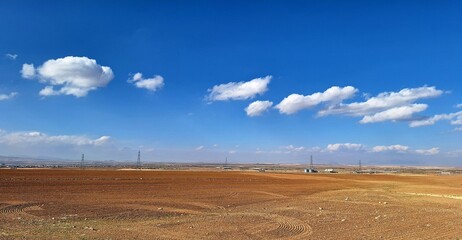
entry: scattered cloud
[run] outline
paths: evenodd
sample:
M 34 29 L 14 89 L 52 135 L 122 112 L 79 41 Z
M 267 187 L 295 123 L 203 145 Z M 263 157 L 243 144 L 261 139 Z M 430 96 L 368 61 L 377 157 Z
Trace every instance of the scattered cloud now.
M 213 86 L 211 89 L 208 89 L 209 94 L 206 99 L 210 101 L 215 101 L 238 100 L 242 100 L 254 98 L 257 95 L 261 95 L 268 90 L 268 86 L 273 76 L 267 76 L 262 78 L 256 78 L 246 82 L 232 82 Z
M 439 153 L 439 148 L 438 148 L 434 147 L 436 148 L 426 149 L 421 149 L 415 150 L 416 153 L 424 155 L 435 155 Z
M 110 140 L 110 136 L 102 136 L 96 139 L 92 139 L 85 136 L 73 135 L 49 135 L 37 131 L 23 132 L 8 132 L 2 130 L 0 133 L 0 144 L 14 145 L 23 144 L 38 144 L 61 145 L 66 145 L 83 146 L 87 145 L 98 146 L 104 145 L 106 143 Z
M 457 131 L 462 131 L 462 127 L 458 127 L 453 130 Z
M 271 101 L 254 101 L 245 108 L 245 110 L 247 114 L 247 116 L 252 117 L 259 116 L 261 115 L 269 109 L 273 104 Z
M 134 74 L 132 78 L 128 80 L 129 83 L 133 83 L 137 88 L 143 88 L 148 90 L 154 92 L 164 86 L 164 79 L 161 75 L 156 75 L 151 78 L 143 78 L 142 73 L 138 72 L 139 73 Z
M 462 108 L 462 102 L 461 104 L 457 104 L 456 107 L 457 108 Z
M 360 120 L 360 123 L 371 123 L 387 121 L 397 121 L 401 120 L 401 121 L 413 119 L 414 114 L 420 112 L 424 111 L 428 108 L 426 104 L 412 104 L 410 105 L 392 108 L 386 110 L 381 112 L 376 113 L 372 115 L 367 115 L 363 117 L 364 118 Z
M 19 56 L 16 54 L 8 53 L 4 55 L 6 56 L 4 57 L 6 57 L 12 60 L 17 60 L 15 59 Z
M 450 120 L 452 125 L 461 125 L 462 123 L 462 110 L 458 112 L 446 114 L 438 114 L 431 117 L 425 119 L 412 121 L 409 125 L 411 126 L 409 127 L 417 127 L 433 125 L 437 122 L 443 120 Z
M 195 150 L 199 151 L 204 149 L 205 147 L 201 145 L 202 146 L 198 146 Z
M 288 151 L 289 152 L 299 152 L 305 150 L 305 147 L 301 146 L 300 147 L 296 147 L 292 145 L 287 145 L 289 146 L 283 146 L 282 148 Z
M 293 114 L 301 110 L 313 107 L 319 104 L 324 103 L 329 103 L 329 105 L 333 105 L 341 103 L 344 100 L 352 97 L 356 94 L 358 90 L 354 87 L 350 86 L 343 87 L 333 86 L 321 93 L 321 92 L 314 93 L 306 96 L 298 94 L 292 94 L 282 100 L 279 104 L 275 106 L 279 111 L 280 113 L 287 114 Z
M 72 95 L 76 97 L 82 97 L 87 96 L 88 92 L 107 85 L 114 77 L 111 67 L 103 66 L 97 64 L 96 60 L 85 57 L 81 57 L 67 56 L 67 57 L 49 60 L 45 62 L 40 66 L 36 68 L 31 64 L 23 64 L 21 72 L 23 78 L 30 79 L 37 78 L 39 82 L 48 85 L 38 93 L 42 96 L 63 95 Z M 54 87 L 59 87 L 55 91 Z
M 13 98 L 19 94 L 16 92 L 12 92 L 8 94 L 0 94 L 0 101 L 8 100 Z
M 412 88 L 407 88 L 403 89 L 398 92 L 383 92 L 374 97 L 368 98 L 365 102 L 341 103 L 336 105 L 332 105 L 325 109 L 318 112 L 318 116 L 336 115 L 363 116 L 361 123 L 368 123 L 386 121 L 403 121 L 401 120 L 411 121 L 415 119 L 414 114 L 423 111 L 427 108 L 427 104 L 414 104 L 416 101 L 427 98 L 437 97 L 443 94 L 443 90 L 439 90 L 434 87 L 426 87 Z
M 36 69 L 35 69 L 33 64 L 23 64 L 22 68 L 20 72 L 22 77 L 26 79 L 33 79 L 35 77 L 36 73 Z
M 328 144 L 328 147 L 327 145 L 326 150 L 330 152 L 345 151 L 361 151 L 365 150 L 365 146 L 361 144 L 353 143 L 338 143 L 334 144 Z
M 397 144 L 398 145 L 380 146 L 375 146 L 372 148 L 372 152 L 395 152 L 404 153 L 408 151 L 410 147 Z

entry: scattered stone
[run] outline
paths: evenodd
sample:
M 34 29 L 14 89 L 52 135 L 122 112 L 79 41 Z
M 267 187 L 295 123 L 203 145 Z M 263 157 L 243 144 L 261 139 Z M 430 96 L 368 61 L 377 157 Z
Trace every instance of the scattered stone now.
M 349 198 L 347 197 L 346 196 L 345 201 L 349 201 Z
M 388 202 L 384 202 L 382 203 L 386 205 L 387 203 Z
M 341 219 L 341 222 L 345 222 L 347 220 L 345 219 Z
M 377 220 L 382 216 L 378 215 L 380 216 L 376 216 L 375 219 L 376 220 Z
M 426 223 L 426 227 L 430 227 L 432 225 L 428 223 L 427 225 Z
M 163 208 L 161 207 L 159 207 L 158 210 L 163 210 Z
M 323 210 L 323 208 L 321 207 L 317 208 L 320 210 Z

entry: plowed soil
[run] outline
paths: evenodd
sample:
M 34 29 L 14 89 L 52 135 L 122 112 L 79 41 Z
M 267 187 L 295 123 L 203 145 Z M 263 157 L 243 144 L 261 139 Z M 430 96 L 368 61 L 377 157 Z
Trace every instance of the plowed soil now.
M 351 174 L 287 174 L 227 171 L 131 171 L 109 170 L 23 169 L 14 170 L 2 169 L 0 173 L 0 239 L 462 239 L 462 175 L 373 175 Z

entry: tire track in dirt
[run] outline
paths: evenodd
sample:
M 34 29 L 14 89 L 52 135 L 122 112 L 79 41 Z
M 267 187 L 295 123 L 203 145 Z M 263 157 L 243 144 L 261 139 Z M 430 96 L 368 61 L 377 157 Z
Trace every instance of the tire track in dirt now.
M 21 204 L 11 205 L 7 206 L 0 209 L 0 214 L 10 214 L 23 212 L 34 207 L 38 207 L 40 210 L 40 204 L 36 203 L 23 203 L 25 204 Z
M 305 239 L 312 234 L 312 227 L 308 224 L 299 219 L 280 215 L 276 214 L 268 214 L 256 212 L 248 212 L 242 213 L 236 213 L 231 215 L 238 216 L 254 216 L 263 218 L 269 220 L 270 223 L 275 223 L 277 227 L 265 232 L 258 232 L 259 237 L 265 236 L 268 239 L 286 239 L 284 238 L 293 239 Z

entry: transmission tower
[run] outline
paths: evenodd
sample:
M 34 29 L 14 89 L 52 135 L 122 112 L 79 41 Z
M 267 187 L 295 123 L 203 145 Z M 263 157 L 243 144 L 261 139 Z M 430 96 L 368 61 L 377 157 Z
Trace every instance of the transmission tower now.
M 138 151 L 137 164 L 137 168 L 140 169 L 141 169 L 141 162 L 140 151 Z
M 359 171 L 363 170 L 362 169 L 361 159 L 360 161 L 359 159 Z
M 83 153 L 81 157 L 80 168 L 83 169 L 84 167 L 84 159 L 85 157 Z
M 313 158 L 311 154 L 310 156 L 310 169 L 314 169 L 313 166 Z

